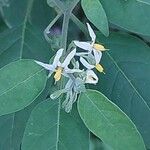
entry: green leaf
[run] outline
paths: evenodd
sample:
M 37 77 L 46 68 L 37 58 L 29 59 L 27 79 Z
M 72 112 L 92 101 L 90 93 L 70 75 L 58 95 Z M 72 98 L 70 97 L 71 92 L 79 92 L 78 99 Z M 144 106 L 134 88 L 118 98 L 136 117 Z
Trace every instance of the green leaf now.
M 89 150 L 115 150 L 111 148 L 102 141 L 97 137 L 91 133 L 90 140 L 91 145 L 90 143 L 90 145 L 91 149 Z
M 36 59 L 41 61 L 48 62 L 53 53 L 51 52 L 50 54 L 50 49 L 48 45 L 43 36 L 43 33 L 36 29 L 32 26 L 30 24 L 26 23 L 25 25 L 22 25 L 15 28 L 10 29 L 4 32 L 0 35 L 0 61 L 0 67 L 1 67 L 13 61 L 23 58 L 29 58 Z
M 32 5 L 32 10 L 29 18 L 29 22 L 33 25 L 37 27 L 43 32 L 48 25 L 53 19 L 56 15 L 56 12 L 48 6 L 47 2 L 46 0 L 40 1 L 42 0 L 34 0 L 33 7 Z
M 17 26 L 23 23 L 23 25 L 26 21 L 27 23 L 28 18 L 30 15 L 32 8 L 34 0 L 11 0 L 11 2 L 9 6 L 10 7 L 3 7 L 2 10 L 3 18 L 4 18 L 7 25 L 11 27 Z
M 78 107 L 79 113 L 84 122 L 88 128 L 90 130 L 97 136 L 102 139 L 102 141 L 106 143 L 110 146 L 116 150 L 134 150 L 132 149 L 141 150 L 145 150 L 145 147 L 142 139 L 136 128 L 130 119 L 114 104 L 106 97 L 101 93 L 97 91 L 91 90 L 87 90 L 87 92 L 80 95 L 78 102 Z
M 106 36 L 110 35 L 109 34 L 108 22 L 107 17 L 103 8 L 100 2 L 98 1 L 100 0 L 84 0 L 80 1 L 82 2 L 82 7 L 84 11 L 84 12 L 87 17 L 101 32 Z
M 2 18 L 0 14 L 0 33 L 7 29 L 7 27 Z
M 150 19 L 149 21 L 150 15 L 150 4 L 149 0 L 112 0 L 106 1 L 108 0 L 100 0 L 105 10 L 109 21 L 114 24 L 116 25 L 132 32 L 144 35 L 150 36 L 150 28 L 149 30 L 150 24 Z
M 97 89 L 101 90 L 104 94 L 121 108 L 131 119 L 135 124 L 142 135 L 144 140 L 147 147 L 150 148 L 150 110 L 150 91 L 149 93 L 150 85 L 150 50 L 149 46 L 139 39 L 130 35 L 121 33 L 112 33 L 109 38 L 102 37 L 99 33 L 98 40 L 105 45 L 105 47 L 111 49 L 104 53 L 103 57 L 103 61 L 101 62 L 105 69 L 106 74 L 100 76 L 100 81 Z
M 47 149 L 64 150 L 68 149 L 75 150 L 88 150 L 89 148 L 89 142 L 88 140 L 89 136 L 88 131 L 80 119 L 76 111 L 69 114 L 65 113 L 64 110 L 60 110 L 60 103 L 57 101 L 53 101 L 55 100 L 48 99 L 48 100 L 41 103 L 35 108 L 31 114 L 30 118 L 27 125 L 23 139 L 22 150 L 49 150 Z
M 3 10 L 3 14 L 4 18 L 8 21 L 4 21 L 11 26 L 15 26 L 15 27 L 9 30 L 8 30 L 1 35 L 0 36 L 0 44 L 1 42 L 0 49 L 0 59 L 1 59 L 0 63 L 0 67 L 1 67 L 15 60 L 17 60 L 23 58 L 29 58 L 36 59 L 41 61 L 48 62 L 53 53 L 50 53 L 50 48 L 44 37 L 43 32 L 40 31 L 31 25 L 29 22 L 30 21 L 36 22 L 37 17 L 38 18 L 44 18 L 46 17 L 39 17 L 38 13 L 43 14 L 40 10 L 37 14 L 36 11 L 37 11 L 34 6 L 32 11 L 32 8 L 33 4 L 38 5 L 38 1 L 37 1 L 33 3 L 34 0 L 21 0 L 23 1 L 17 0 L 12 0 L 10 6 L 8 7 L 4 7 Z M 45 23 L 38 24 L 38 22 L 36 26 L 45 28 Z M 41 5 L 42 8 L 42 5 L 45 9 L 44 1 Z M 45 22 L 44 19 L 42 20 L 40 19 L 41 22 Z
M 11 150 L 9 149 L 16 150 L 20 150 L 20 148 L 22 141 L 23 136 L 26 125 L 27 122 L 31 113 L 31 112 L 35 106 L 39 103 L 44 99 L 46 99 L 47 96 L 51 85 L 52 85 L 51 80 L 48 80 L 47 84 L 44 90 L 33 103 L 24 109 L 15 113 L 9 115 L 1 116 L 0 119 L 0 140 L 0 148 L 3 150 Z
M 11 142 L 12 133 L 11 135 L 12 128 L 13 116 L 11 115 L 6 115 L 8 116 L 4 116 L 0 117 L 0 134 L 1 132 L 0 137 L 0 149 L 5 150 L 10 150 L 11 148 L 10 144 L 11 144 L 10 140 Z
M 38 65 L 33 61 L 31 60 L 20 60 L 7 65 L 1 69 L 0 70 L 0 115 L 2 115 L 12 113 L 22 109 L 29 105 L 30 103 L 34 101 L 36 97 L 40 94 L 45 86 L 46 81 L 47 77 L 45 71 Z

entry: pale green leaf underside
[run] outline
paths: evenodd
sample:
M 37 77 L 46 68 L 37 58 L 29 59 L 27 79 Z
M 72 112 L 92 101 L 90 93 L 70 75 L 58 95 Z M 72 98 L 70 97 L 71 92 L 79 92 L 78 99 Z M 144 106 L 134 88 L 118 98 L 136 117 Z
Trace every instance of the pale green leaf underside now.
M 7 65 L 1 69 L 0 70 L 0 115 L 2 115 L 12 113 L 22 109 L 29 105 L 30 103 L 34 101 L 37 96 L 41 93 L 45 86 L 47 77 L 45 71 L 45 70 L 38 65 L 32 60 L 21 60 L 8 64 L 10 65 Z
M 84 12 L 87 17 L 105 36 L 107 36 L 109 35 L 108 22 L 107 17 L 103 8 L 100 2 L 98 1 L 100 0 L 82 0 L 81 3 L 82 3 L 82 7 L 84 11 Z
M 88 150 L 89 144 L 88 137 L 89 139 L 88 131 L 84 126 L 78 115 L 73 113 L 67 114 L 64 110 L 60 110 L 60 105 L 58 101 L 53 101 L 55 100 L 48 99 L 48 100 L 41 103 L 34 109 L 31 115 L 27 124 L 23 140 L 22 149 L 23 150 L 70 150 L 68 149 L 75 150 Z
M 134 125 L 128 117 L 115 105 L 104 96 L 104 95 L 97 91 L 91 90 L 87 90 L 87 92 L 80 95 L 78 103 L 78 109 L 81 117 L 88 128 L 97 136 L 102 139 L 102 141 L 106 143 L 111 147 L 116 150 L 134 150 L 132 149 L 141 150 L 145 150 L 145 147 L 142 139 L 139 133 Z
M 143 137 L 147 147 L 150 147 L 150 117 L 149 119 L 150 113 L 150 91 L 149 93 L 150 85 L 150 49 L 145 43 L 138 39 L 134 37 L 127 34 L 117 33 L 112 33 L 109 38 L 105 38 L 99 35 L 99 41 L 105 45 L 105 47 L 111 49 L 103 55 L 103 61 L 102 63 L 105 69 L 106 74 L 101 76 L 99 87 L 104 94 L 110 99 L 114 102 L 127 114 L 136 125 Z

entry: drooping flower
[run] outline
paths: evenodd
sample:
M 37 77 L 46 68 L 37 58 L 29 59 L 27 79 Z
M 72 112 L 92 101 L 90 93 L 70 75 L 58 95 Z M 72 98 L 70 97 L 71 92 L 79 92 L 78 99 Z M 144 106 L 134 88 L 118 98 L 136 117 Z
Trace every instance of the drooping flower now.
M 76 49 L 73 50 L 68 54 L 63 63 L 60 62 L 60 59 L 63 53 L 63 49 L 59 49 L 56 54 L 56 55 L 52 64 L 46 64 L 42 62 L 36 61 L 35 62 L 46 69 L 47 70 L 49 70 L 49 77 L 53 74 L 51 73 L 55 73 L 54 76 L 55 81 L 59 81 L 61 79 L 62 75 L 67 76 L 67 74 L 69 74 L 77 72 L 81 72 L 81 70 L 77 69 L 72 69 L 68 68 L 68 66 L 70 63 L 70 62 L 75 55 L 76 53 Z
M 74 41 L 74 42 L 76 46 L 87 51 L 87 53 L 83 52 L 84 53 L 80 52 L 82 53 L 77 53 L 77 55 L 81 56 L 85 54 L 87 54 L 93 52 L 95 57 L 100 57 L 101 59 L 102 51 L 105 51 L 106 50 L 104 46 L 100 44 L 96 43 L 96 36 L 93 30 L 89 24 L 88 22 L 87 25 L 90 37 L 91 37 L 91 41 L 83 42 L 78 41 Z
M 82 92 L 85 92 L 86 89 L 85 88 L 84 81 L 83 80 L 79 78 L 75 78 L 74 76 L 70 76 L 69 79 L 66 84 L 64 88 L 65 89 L 63 89 L 56 91 L 50 95 L 51 100 L 52 99 L 56 99 L 62 95 L 62 94 L 66 94 L 65 100 L 63 101 L 62 106 L 68 114 L 71 111 L 73 103 L 77 100 L 77 95 Z
M 85 83 L 94 84 L 98 83 L 98 78 L 96 74 L 95 74 L 93 70 L 87 70 L 86 73 L 86 78 Z
M 100 62 L 101 57 L 100 59 L 100 57 L 96 57 L 95 60 L 95 64 L 91 64 L 86 61 L 83 57 L 80 57 L 80 62 L 89 70 L 96 68 L 97 71 L 102 72 L 104 73 L 104 69 L 103 69 L 102 65 L 99 64 Z

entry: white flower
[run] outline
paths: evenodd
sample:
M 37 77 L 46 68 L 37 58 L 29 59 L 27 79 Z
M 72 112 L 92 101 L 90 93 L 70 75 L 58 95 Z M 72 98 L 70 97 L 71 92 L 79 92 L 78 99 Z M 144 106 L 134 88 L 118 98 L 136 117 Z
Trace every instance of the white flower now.
M 63 49 L 59 49 L 56 54 L 56 55 L 52 64 L 47 64 L 37 61 L 35 61 L 36 63 L 45 68 L 45 69 L 50 71 L 49 77 L 50 76 L 51 76 L 52 73 L 55 73 L 54 77 L 55 79 L 55 81 L 59 81 L 60 80 L 62 75 L 67 76 L 68 76 L 67 74 L 78 72 L 81 72 L 81 70 L 77 69 L 69 69 L 68 66 L 70 63 L 70 62 L 75 55 L 76 53 L 76 49 L 72 50 L 65 59 L 63 63 L 60 62 L 60 59 L 63 53 Z
M 95 74 L 93 70 L 87 70 L 86 73 L 86 78 L 85 83 L 95 84 L 98 83 L 98 78 L 96 74 Z
M 90 41 L 86 42 L 74 41 L 75 45 L 80 48 L 88 51 L 87 53 L 83 52 L 85 53 L 80 52 L 82 53 L 77 53 L 78 56 L 81 56 L 92 52 L 93 51 L 95 57 L 100 57 L 101 59 L 102 51 L 105 51 L 106 50 L 103 45 L 102 45 L 95 43 L 96 41 L 96 36 L 93 30 L 89 24 L 88 22 L 87 25 L 90 37 L 91 37 L 91 41 L 89 42 Z
M 103 67 L 99 64 L 101 58 L 100 57 L 96 57 L 96 64 L 92 65 L 94 64 L 90 64 L 82 57 L 80 57 L 80 62 L 89 70 L 94 69 L 92 68 L 96 68 L 99 72 L 103 72 L 104 74 L 104 71 Z

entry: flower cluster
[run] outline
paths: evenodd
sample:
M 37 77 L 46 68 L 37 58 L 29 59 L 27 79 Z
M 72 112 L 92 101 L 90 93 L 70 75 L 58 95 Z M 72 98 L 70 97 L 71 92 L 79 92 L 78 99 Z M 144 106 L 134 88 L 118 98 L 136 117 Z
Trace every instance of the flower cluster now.
M 69 49 L 69 53 L 66 55 L 63 49 L 59 49 L 56 54 L 53 60 L 53 64 L 47 64 L 37 61 L 35 61 L 35 62 L 49 71 L 49 73 L 48 77 L 50 77 L 53 73 L 54 75 L 55 82 L 58 82 L 62 77 L 62 76 L 66 78 L 67 80 L 65 86 L 61 89 L 57 91 L 56 91 L 50 96 L 53 100 L 54 99 L 58 98 L 61 94 L 66 93 L 66 96 L 64 101 L 62 105 L 66 112 L 70 112 L 72 108 L 73 103 L 76 101 L 78 94 L 85 91 L 85 83 L 94 84 L 98 83 L 98 77 L 93 70 L 95 67 L 97 71 L 105 73 L 104 72 L 104 70 L 100 62 L 102 56 L 102 52 L 106 50 L 102 45 L 96 43 L 96 36 L 93 30 L 89 24 L 87 22 L 87 25 L 90 37 L 91 37 L 91 41 L 84 42 L 78 41 L 73 41 L 74 45 Z M 77 50 L 77 47 L 81 49 L 79 53 Z M 82 66 L 86 68 L 81 69 Z

